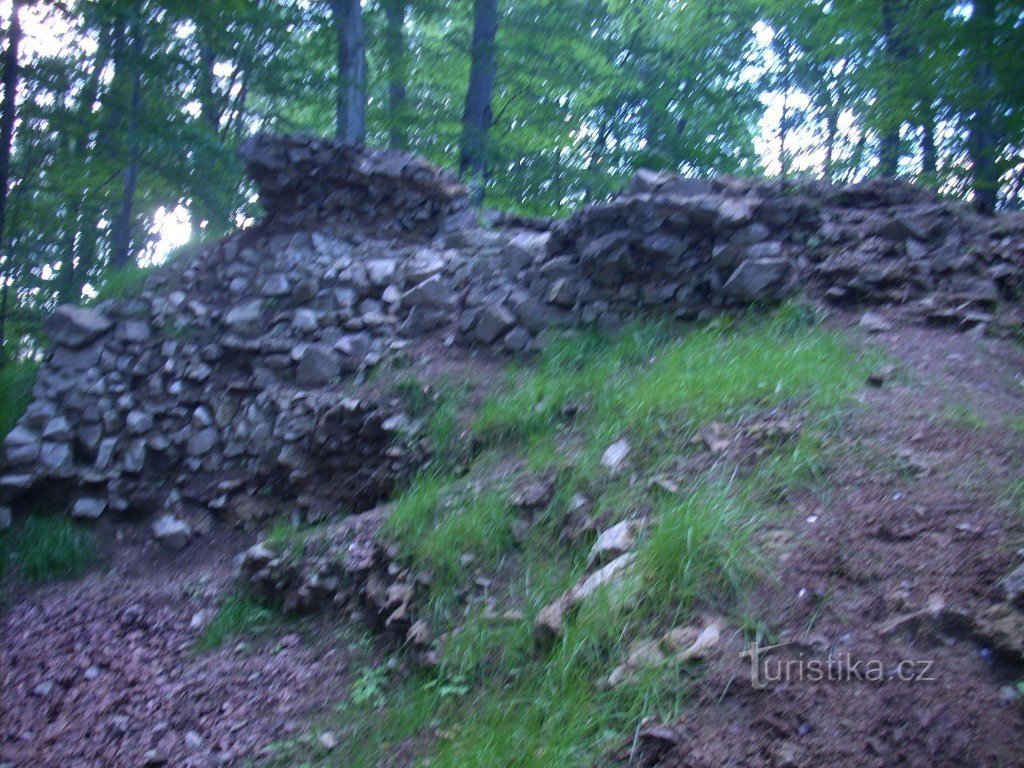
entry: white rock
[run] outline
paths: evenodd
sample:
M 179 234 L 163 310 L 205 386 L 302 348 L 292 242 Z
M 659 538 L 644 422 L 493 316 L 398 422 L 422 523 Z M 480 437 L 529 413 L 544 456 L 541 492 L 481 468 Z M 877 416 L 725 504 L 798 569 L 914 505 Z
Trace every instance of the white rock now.
M 610 471 L 613 475 L 618 474 L 622 471 L 626 459 L 630 452 L 631 446 L 627 438 L 622 438 L 609 446 L 602 455 L 601 462 L 601 466 Z
M 191 525 L 171 514 L 164 514 L 153 523 L 152 528 L 153 537 L 161 544 L 173 549 L 180 549 L 186 546 L 192 534 Z
M 106 508 L 107 504 L 104 499 L 83 497 L 76 500 L 73 506 L 71 513 L 72 517 L 80 519 L 95 519 L 101 516 Z

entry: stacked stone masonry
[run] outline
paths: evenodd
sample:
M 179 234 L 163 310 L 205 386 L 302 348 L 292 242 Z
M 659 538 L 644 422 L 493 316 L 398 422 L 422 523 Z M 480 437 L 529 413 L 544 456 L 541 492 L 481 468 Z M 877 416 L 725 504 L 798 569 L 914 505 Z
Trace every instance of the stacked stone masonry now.
M 485 225 L 454 177 L 406 153 L 346 148 L 306 137 L 259 135 L 240 150 L 266 209 L 264 221 L 156 271 L 136 297 L 100 302 L 89 308 L 59 307 L 46 326 L 52 342 L 27 411 L 4 443 L 0 505 L 20 506 L 44 496 L 79 516 L 181 514 L 194 519 L 228 514 L 248 520 L 278 512 L 283 499 L 307 516 L 368 509 L 387 496 L 421 458 L 400 401 L 358 383 L 381 361 L 426 338 L 506 354 L 538 350 L 557 329 L 588 324 L 609 327 L 649 315 L 692 319 L 730 308 L 778 300 L 795 290 L 834 304 L 885 304 L 922 322 L 939 322 L 990 330 L 1019 329 L 1024 257 L 1024 217 L 1018 214 L 987 218 L 921 190 L 888 181 L 849 186 L 726 179 L 704 181 L 641 170 L 627 191 L 608 203 L 586 207 L 565 220 Z

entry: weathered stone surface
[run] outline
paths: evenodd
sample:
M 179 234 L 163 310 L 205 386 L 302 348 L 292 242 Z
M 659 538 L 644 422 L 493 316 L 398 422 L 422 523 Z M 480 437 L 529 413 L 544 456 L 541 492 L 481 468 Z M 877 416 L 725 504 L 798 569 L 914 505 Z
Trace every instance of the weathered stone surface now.
M 441 277 L 435 275 L 426 279 L 405 293 L 401 300 L 403 305 L 409 307 L 416 307 L 439 310 L 451 309 L 453 301 L 453 294 L 451 289 Z
M 636 544 L 638 535 L 644 526 L 643 521 L 632 519 L 627 519 L 607 529 L 601 533 L 590 551 L 588 558 L 588 565 L 598 565 L 606 563 L 632 550 Z
M 259 333 L 263 328 L 262 317 L 262 301 L 257 299 L 246 302 L 229 310 L 225 317 L 225 323 L 231 331 L 243 336 L 253 336 Z
M 333 348 L 320 344 L 310 344 L 303 351 L 296 370 L 296 383 L 301 386 L 313 387 L 322 386 L 328 383 L 340 373 L 341 365 L 340 355 Z
M 629 439 L 623 438 L 616 441 L 609 446 L 602 455 L 601 460 L 601 465 L 613 475 L 618 474 L 624 469 L 626 460 L 631 450 Z
M 1000 583 L 1000 587 L 1007 601 L 1019 607 L 1024 608 L 1024 565 L 1021 565 L 1005 577 Z
M 793 266 L 789 259 L 779 257 L 748 259 L 741 263 L 725 284 L 724 290 L 729 296 L 746 301 L 770 298 L 778 298 L 784 291 L 792 274 Z
M 474 334 L 475 338 L 482 343 L 487 344 L 492 343 L 512 327 L 516 319 L 514 314 L 502 304 L 496 304 L 485 308 L 479 316 Z
M 76 348 L 84 347 L 109 331 L 114 323 L 106 315 L 91 309 L 70 305 L 60 305 L 44 323 L 43 329 L 47 336 L 56 344 Z
M 154 539 L 163 545 L 171 549 L 182 549 L 187 545 L 192 535 L 192 528 L 187 522 L 170 514 L 165 514 L 156 519 L 152 526 L 152 532 Z
M 71 513 L 72 517 L 83 519 L 95 519 L 100 517 L 106 509 L 107 504 L 104 499 L 83 497 L 76 500 L 72 508 Z

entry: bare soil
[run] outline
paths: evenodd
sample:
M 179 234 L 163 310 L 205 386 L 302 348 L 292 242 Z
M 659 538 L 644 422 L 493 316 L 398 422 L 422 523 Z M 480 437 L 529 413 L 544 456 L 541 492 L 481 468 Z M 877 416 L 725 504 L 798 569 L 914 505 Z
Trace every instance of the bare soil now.
M 897 376 L 864 393 L 865 405 L 848 424 L 824 494 L 798 496 L 792 519 L 765 535 L 774 548 L 770 568 L 773 573 L 750 598 L 747 609 L 771 627 L 761 645 L 783 644 L 765 670 L 778 678 L 780 660 L 824 660 L 825 680 L 814 681 L 806 666 L 789 665 L 790 677 L 759 690 L 751 682 L 751 661 L 738 658 L 748 639 L 737 635 L 697 685 L 697 703 L 673 724 L 649 723 L 623 757 L 664 768 L 850 766 L 1024 766 L 1024 705 L 1015 685 L 1024 675 L 1019 659 L 1000 657 L 975 633 L 947 617 L 976 617 L 1001 600 L 997 582 L 1024 560 L 1024 520 L 1004 496 L 1009 484 L 1024 477 L 1024 350 L 1020 345 L 927 328 L 907 327 L 874 337 L 898 364 Z M 901 621 L 901 617 L 944 603 L 944 621 Z M 881 660 L 885 679 L 874 682 L 866 662 Z
M 252 542 L 249 535 L 216 533 L 195 541 L 181 553 L 166 552 L 149 541 L 146 528 L 121 526 L 123 541 L 111 543 L 106 567 L 74 583 L 58 583 L 13 595 L 0 618 L 0 763 L 25 768 L 129 767 L 156 764 L 193 768 L 238 765 L 268 743 L 303 731 L 321 706 L 347 687 L 350 660 L 336 628 L 323 620 L 287 623 L 242 645 L 231 641 L 209 653 L 197 654 L 192 645 L 202 629 L 191 625 L 197 614 L 207 621 L 230 588 L 232 555 Z

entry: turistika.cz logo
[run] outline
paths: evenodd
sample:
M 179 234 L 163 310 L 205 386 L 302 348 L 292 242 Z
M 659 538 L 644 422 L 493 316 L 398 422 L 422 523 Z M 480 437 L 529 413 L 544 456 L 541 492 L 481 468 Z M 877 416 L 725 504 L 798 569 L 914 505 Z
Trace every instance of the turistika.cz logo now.
M 752 642 L 745 650 L 740 652 L 740 658 L 749 660 L 751 683 L 755 689 L 764 689 L 782 684 L 809 683 L 845 683 L 858 682 L 881 683 L 894 681 L 899 682 L 931 682 L 935 679 L 932 675 L 933 661 L 924 659 L 906 659 L 888 663 L 879 659 L 855 659 L 845 652 L 834 652 L 823 658 L 799 656 L 795 658 L 769 657 L 770 652 L 789 646 L 791 643 L 763 646 Z

